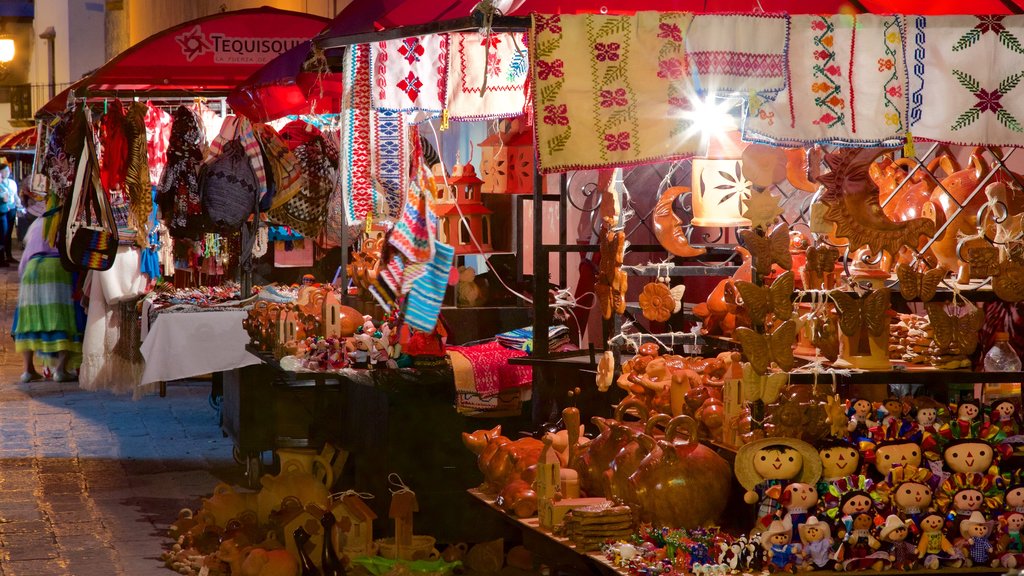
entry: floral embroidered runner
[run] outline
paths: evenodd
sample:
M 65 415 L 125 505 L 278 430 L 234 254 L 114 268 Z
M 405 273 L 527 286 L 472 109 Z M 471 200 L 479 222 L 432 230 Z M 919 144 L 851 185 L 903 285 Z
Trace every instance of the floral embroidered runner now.
M 448 38 L 448 34 L 421 35 L 371 44 L 371 62 L 374 80 L 372 94 L 374 107 L 381 110 L 409 112 L 418 111 L 439 112 L 443 109 L 446 89 Z
M 536 142 L 541 171 L 546 173 L 580 169 L 626 166 L 689 156 L 696 151 L 700 135 L 685 129 L 693 123 L 680 117 L 688 108 L 693 89 L 686 63 L 684 36 L 693 17 L 690 13 L 640 12 L 634 16 L 606 15 L 534 15 L 530 45 L 533 54 L 534 104 L 536 119 Z
M 701 91 L 709 93 L 776 93 L 784 88 L 787 40 L 789 35 L 789 16 L 784 14 L 723 14 L 700 14 L 695 16 L 686 37 L 687 56 L 698 74 Z
M 522 115 L 526 103 L 526 87 L 529 76 L 529 56 L 527 51 L 526 34 L 494 33 L 486 36 L 478 33 L 462 33 L 450 35 L 451 47 L 449 53 L 447 95 L 447 110 L 451 120 L 475 120 L 512 117 Z M 486 88 L 482 91 L 486 73 Z
M 865 146 L 892 146 L 904 141 L 907 128 L 907 70 L 903 43 L 904 17 L 867 15 L 847 16 L 793 15 L 791 19 L 787 87 L 769 102 L 752 96 L 743 132 L 743 140 L 791 145 L 818 143 Z
M 916 137 L 965 145 L 1024 146 L 1024 87 L 1020 86 L 1024 73 L 1024 16 L 995 16 L 913 17 L 908 35 L 911 44 L 907 51 L 914 54 L 912 68 L 921 70 L 921 83 L 913 85 L 913 94 L 928 91 L 921 99 L 914 98 L 911 113 L 914 120 L 912 131 Z

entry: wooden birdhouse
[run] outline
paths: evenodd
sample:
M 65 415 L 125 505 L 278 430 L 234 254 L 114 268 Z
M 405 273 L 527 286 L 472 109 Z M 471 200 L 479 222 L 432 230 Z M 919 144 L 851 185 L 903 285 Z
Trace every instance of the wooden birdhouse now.
M 481 149 L 481 169 L 483 181 L 482 191 L 492 193 L 532 193 L 533 181 L 533 146 L 531 130 L 524 127 L 521 119 L 511 119 L 501 123 L 498 131 L 494 132 L 478 145 Z
M 442 241 L 453 246 L 457 254 L 487 252 L 491 251 L 492 234 L 491 219 L 492 211 L 481 202 L 481 186 L 483 182 L 476 174 L 475 170 L 471 164 L 456 166 L 449 183 L 449 193 L 453 198 L 449 201 L 436 202 L 432 208 L 441 220 L 440 224 Z M 462 224 L 462 218 L 468 224 L 468 228 Z
M 336 529 L 335 542 L 337 549 L 343 549 L 345 554 L 351 558 L 374 555 L 377 551 L 373 541 L 373 522 L 378 516 L 368 507 L 361 497 L 354 493 L 349 493 L 332 503 L 330 510 L 337 519 L 339 527 L 344 525 L 344 519 L 348 519 L 349 525 L 347 532 Z M 344 544 L 339 546 L 343 538 Z
M 322 555 L 323 539 L 319 516 L 314 516 L 309 509 L 303 507 L 298 498 L 291 496 L 283 500 L 278 518 L 278 524 L 282 529 L 278 536 L 284 543 L 287 550 L 296 559 L 300 558 L 293 534 L 297 528 L 301 527 L 312 536 L 306 546 L 305 553 L 318 565 Z
M 389 511 L 389 517 L 395 521 L 395 543 L 399 548 L 413 546 L 413 514 L 418 511 L 418 502 L 414 492 L 406 488 L 393 494 Z

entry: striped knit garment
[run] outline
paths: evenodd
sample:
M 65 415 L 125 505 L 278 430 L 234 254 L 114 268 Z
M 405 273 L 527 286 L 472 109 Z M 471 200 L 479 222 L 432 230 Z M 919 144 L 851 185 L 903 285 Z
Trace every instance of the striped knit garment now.
M 434 329 L 446 290 L 450 271 L 454 256 L 454 247 L 435 241 L 434 246 L 434 255 L 423 274 L 415 281 L 407 299 L 405 319 L 410 326 L 418 330 L 429 332 Z

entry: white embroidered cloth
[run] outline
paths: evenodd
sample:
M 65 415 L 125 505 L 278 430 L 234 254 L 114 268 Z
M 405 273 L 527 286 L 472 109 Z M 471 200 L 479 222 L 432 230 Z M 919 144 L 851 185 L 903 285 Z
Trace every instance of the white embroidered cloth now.
M 415 36 L 371 44 L 371 62 L 374 84 L 372 93 L 374 107 L 381 110 L 411 112 L 416 111 L 439 112 L 443 109 L 446 89 L 448 34 L 436 34 L 424 36 Z
M 912 108 L 913 121 L 912 132 L 915 137 L 966 145 L 1024 145 L 1024 89 L 1020 84 L 1024 76 L 1024 16 L 993 16 L 913 17 L 908 35 L 911 45 L 908 53 L 915 54 L 912 67 L 923 69 L 921 83 L 912 85 L 913 94 L 923 89 L 924 95 Z M 923 63 L 919 65 L 917 57 L 923 47 Z
M 760 15 L 740 14 L 699 14 L 694 16 L 686 38 L 687 53 L 692 67 L 696 70 L 702 91 L 719 94 L 736 92 L 745 95 L 751 92 L 776 93 L 785 87 L 785 59 L 789 29 L 789 16 L 784 14 L 764 14 Z
M 817 143 L 864 146 L 893 146 L 904 142 L 907 128 L 907 72 L 903 42 L 904 17 L 867 15 L 847 16 L 793 15 L 790 21 L 790 41 L 788 55 L 789 77 L 786 88 L 769 102 L 752 97 L 743 131 L 743 140 L 788 145 Z
M 495 33 L 487 36 L 476 33 L 460 33 L 450 35 L 451 48 L 449 52 L 447 94 L 448 111 L 450 120 L 475 120 L 521 116 L 526 104 L 526 86 L 529 75 L 529 59 L 526 43 L 527 34 Z M 485 73 L 487 78 L 486 89 L 481 95 Z

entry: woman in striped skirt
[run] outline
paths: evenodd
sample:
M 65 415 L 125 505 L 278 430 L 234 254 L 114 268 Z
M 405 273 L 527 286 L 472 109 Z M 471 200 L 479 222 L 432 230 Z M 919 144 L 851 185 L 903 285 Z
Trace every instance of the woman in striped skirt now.
M 58 253 L 45 239 L 43 233 L 43 218 L 37 218 L 29 228 L 25 240 L 25 247 L 19 266 L 20 287 L 12 332 L 16 350 L 23 354 L 24 370 L 20 380 L 25 383 L 42 379 L 34 364 L 34 357 L 38 354 L 45 365 L 54 367 L 54 381 L 73 381 L 76 377 L 70 370 L 80 364 L 81 358 L 84 315 L 81 308 L 73 299 L 73 275 L 62 267 Z

